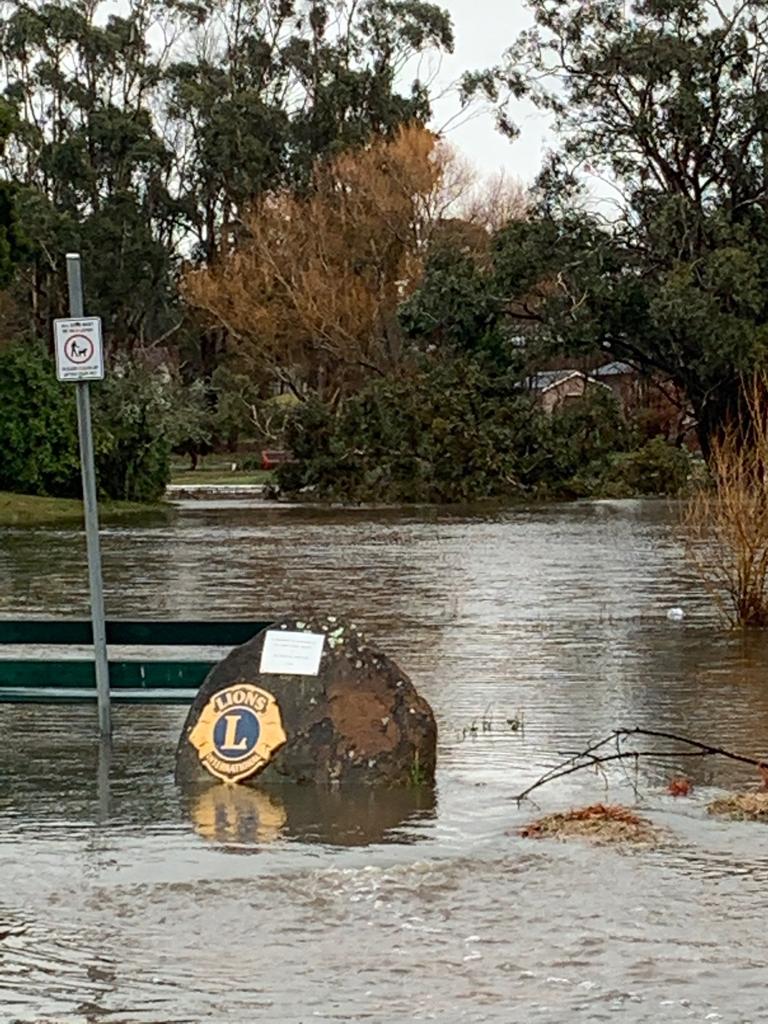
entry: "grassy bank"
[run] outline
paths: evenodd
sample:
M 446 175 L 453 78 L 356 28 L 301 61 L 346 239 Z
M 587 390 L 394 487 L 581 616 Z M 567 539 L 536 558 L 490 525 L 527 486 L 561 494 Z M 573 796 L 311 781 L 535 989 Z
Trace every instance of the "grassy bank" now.
M 260 454 L 251 450 L 239 450 L 234 452 L 214 452 L 200 458 L 196 469 L 190 469 L 189 459 L 175 456 L 171 464 L 171 484 L 186 486 L 246 485 L 265 484 L 271 482 L 274 476 L 273 471 L 266 471 L 260 468 Z
M 25 495 L 6 492 L 0 492 L 0 527 L 9 526 L 75 524 L 82 521 L 83 517 L 82 503 L 78 500 Z M 99 505 L 100 521 L 107 523 L 120 521 L 133 517 L 151 515 L 167 516 L 171 514 L 171 508 L 164 504 L 144 504 L 128 502 L 104 502 Z

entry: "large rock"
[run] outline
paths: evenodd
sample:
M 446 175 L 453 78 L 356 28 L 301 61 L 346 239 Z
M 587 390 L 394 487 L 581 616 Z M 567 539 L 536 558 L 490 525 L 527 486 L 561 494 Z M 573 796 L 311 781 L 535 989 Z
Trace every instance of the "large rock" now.
M 239 711 L 247 726 L 260 713 L 263 728 L 261 754 L 242 755 L 248 771 L 255 761 L 254 773 L 237 781 L 250 785 L 279 781 L 328 784 L 397 785 L 428 784 L 434 781 L 436 750 L 436 725 L 430 706 L 416 691 L 408 676 L 388 657 L 371 646 L 352 624 L 333 617 L 286 616 L 268 629 L 325 634 L 325 642 L 318 675 L 278 675 L 259 671 L 267 629 L 230 653 L 209 673 L 190 709 L 177 750 L 176 779 L 182 785 L 214 782 L 218 762 L 212 741 L 201 745 L 200 736 L 215 737 L 220 748 L 228 726 L 222 706 L 234 698 L 243 703 L 245 691 L 232 690 L 233 684 L 251 684 L 259 689 L 247 691 L 257 706 L 252 715 Z M 227 739 L 246 748 L 245 733 L 236 720 Z M 204 765 L 199 748 L 211 751 Z M 259 724 L 252 727 L 259 735 Z

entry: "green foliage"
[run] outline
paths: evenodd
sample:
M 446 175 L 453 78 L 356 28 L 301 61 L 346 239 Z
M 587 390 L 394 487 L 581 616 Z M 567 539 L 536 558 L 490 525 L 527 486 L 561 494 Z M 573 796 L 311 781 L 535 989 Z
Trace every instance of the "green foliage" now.
M 97 472 L 100 490 L 108 497 L 138 502 L 154 502 L 161 497 L 170 478 L 170 453 L 185 439 L 205 437 L 207 427 L 203 388 L 197 385 L 185 387 L 166 371 L 152 371 L 141 365 L 124 361 L 115 366 L 96 391 L 94 405 L 94 424 Z
M 537 483 L 551 492 L 581 497 L 600 492 L 603 475 L 615 454 L 631 449 L 635 440 L 633 430 L 626 421 L 612 393 L 605 388 L 594 387 L 587 390 L 582 397 L 569 401 L 545 422 L 540 442 L 548 457 Z
M 637 450 L 622 454 L 615 459 L 612 472 L 606 485 L 613 484 L 623 488 L 626 493 L 643 496 L 678 495 L 686 489 L 692 472 L 692 461 L 688 452 L 684 449 L 671 445 L 662 438 L 658 437 L 651 440 Z
M 169 243 L 178 224 L 178 209 L 168 191 L 174 158 L 153 115 L 149 100 L 159 83 L 160 67 L 149 41 L 149 4 L 133 4 L 126 17 L 102 17 L 101 4 L 85 5 L 72 1 L 59 4 L 22 0 L 6 7 L 0 41 L 5 95 L 13 110 L 1 169 L 16 188 L 13 214 L 30 244 L 28 258 L 34 272 L 20 279 L 34 313 L 29 326 L 41 334 L 47 331 L 50 317 L 64 313 L 63 252 L 78 248 L 86 262 L 86 302 L 89 312 L 103 316 L 107 330 L 115 341 L 135 343 L 167 331 L 174 318 L 173 253 Z
M 248 374 L 237 371 L 226 364 L 221 364 L 214 371 L 211 378 L 210 389 L 213 406 L 211 417 L 211 435 L 231 449 L 235 448 L 241 436 L 251 436 L 256 430 L 253 417 L 255 411 L 261 403 L 259 382 Z
M 29 256 L 30 248 L 23 237 L 18 219 L 15 203 L 17 188 L 11 183 L 0 181 L 0 289 L 6 288 L 13 280 L 19 264 Z
M 64 387 L 56 381 L 51 358 L 42 345 L 30 342 L 15 344 L 0 350 L 0 435 L 2 442 L 0 453 L 0 490 L 31 494 L 77 498 L 81 493 L 74 394 L 71 387 Z
M 505 348 L 503 324 L 504 304 L 499 298 L 494 282 L 493 268 L 484 264 L 480 257 L 466 247 L 448 243 L 439 243 L 429 252 L 421 285 L 399 309 L 400 324 L 407 336 L 422 347 L 433 345 L 439 348 L 450 346 L 457 351 L 501 355 Z
M 289 492 L 311 487 L 324 496 L 342 496 L 352 500 L 381 499 L 389 501 L 459 501 L 489 497 L 522 487 L 530 453 L 526 445 L 532 413 L 531 403 L 508 379 L 494 378 L 474 363 L 448 362 L 425 367 L 406 380 L 377 380 L 347 401 L 336 414 L 316 400 L 301 405 L 288 425 L 287 442 L 298 462 L 278 467 L 279 486 Z M 514 436 L 515 448 L 508 446 Z
M 403 69 L 422 51 L 452 48 L 451 19 L 437 5 L 417 0 L 341 0 L 333 6 L 319 0 L 295 3 L 284 0 L 142 0 L 121 6 L 101 0 L 86 4 L 79 0 L 0 0 L 0 286 L 13 279 L 33 333 L 46 335 L 51 317 L 66 313 L 63 253 L 76 249 L 84 255 L 87 311 L 102 317 L 114 350 L 130 353 L 151 343 L 178 344 L 187 316 L 177 292 L 179 263 L 190 256 L 212 261 L 235 242 L 245 207 L 284 185 L 305 188 L 314 158 L 366 141 L 373 132 L 387 133 L 415 118 L 429 117 L 429 96 L 418 79 L 409 87 Z M 25 273 L 18 273 L 18 243 L 26 238 Z M 201 33 L 208 18 L 216 28 Z
M 635 434 L 624 420 L 612 395 L 603 389 L 591 390 L 553 415 L 545 414 L 511 377 L 472 360 L 449 360 L 425 365 L 410 378 L 394 382 L 381 379 L 373 382 L 336 412 L 314 399 L 300 406 L 288 426 L 287 441 L 297 461 L 277 468 L 278 484 L 285 493 L 298 493 L 307 487 L 320 497 L 398 502 L 461 502 L 508 496 L 585 496 L 597 493 L 618 452 L 631 450 Z M 634 475 L 640 480 L 642 459 Z
M 603 351 L 667 375 L 685 391 L 694 408 L 704 451 L 739 406 L 739 377 L 764 364 L 768 353 L 768 216 L 764 200 L 768 182 L 762 126 L 768 115 L 768 94 L 762 85 L 768 70 L 768 25 L 764 0 L 750 0 L 728 7 L 711 0 L 670 0 L 632 3 L 530 0 L 536 27 L 517 38 L 500 67 L 468 78 L 464 86 L 498 101 L 500 127 L 514 135 L 507 103 L 526 95 L 552 116 L 561 145 L 539 179 L 540 204 L 531 224 L 510 226 L 498 281 L 510 302 L 524 300 L 538 281 L 548 283 L 529 313 L 540 341 L 561 351 Z M 585 213 L 579 197 L 585 171 L 609 178 L 620 194 L 610 225 Z
M 169 478 L 169 454 L 180 435 L 192 427 L 198 398 L 195 389 L 186 389 L 166 374 L 151 371 L 126 362 L 91 387 L 96 469 L 99 491 L 103 498 L 151 503 L 161 497 Z M 81 487 L 74 386 L 56 381 L 53 359 L 44 346 L 36 342 L 15 343 L 0 350 L 0 434 L 4 442 L 0 455 L 0 490 L 55 497 L 80 497 Z

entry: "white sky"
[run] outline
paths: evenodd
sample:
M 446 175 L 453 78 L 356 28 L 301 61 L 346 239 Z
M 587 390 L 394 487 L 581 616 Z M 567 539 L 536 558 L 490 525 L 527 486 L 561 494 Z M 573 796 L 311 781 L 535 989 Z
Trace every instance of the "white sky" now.
M 451 85 L 467 70 L 480 70 L 497 64 L 506 48 L 511 45 L 520 31 L 531 24 L 532 19 L 522 0 L 436 0 L 452 15 L 456 42 L 454 54 L 442 57 L 434 92 L 438 93 Z M 469 121 L 462 124 L 460 118 L 446 134 L 447 139 L 454 145 L 485 175 L 504 169 L 509 176 L 528 183 L 534 178 L 542 163 L 545 152 L 554 143 L 543 116 L 528 104 L 520 101 L 511 107 L 512 116 L 522 132 L 516 141 L 511 142 L 496 130 L 493 115 L 479 107 Z M 460 109 L 456 93 L 452 90 L 434 103 L 434 125 L 440 129 Z

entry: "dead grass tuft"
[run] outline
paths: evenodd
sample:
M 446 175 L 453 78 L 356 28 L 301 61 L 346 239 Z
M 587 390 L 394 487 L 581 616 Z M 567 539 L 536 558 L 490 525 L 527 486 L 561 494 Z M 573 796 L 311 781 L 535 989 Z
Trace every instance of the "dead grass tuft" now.
M 731 820 L 746 821 L 768 821 L 768 792 L 756 791 L 730 794 L 716 799 L 709 804 L 707 809 L 710 814 Z
M 526 838 L 556 838 L 561 839 L 580 838 L 599 845 L 610 844 L 656 844 L 659 840 L 659 830 L 648 821 L 622 805 L 605 805 L 601 803 L 546 816 L 526 825 L 519 834 Z
M 768 376 L 757 374 L 751 382 L 745 382 L 743 400 L 739 418 L 727 423 L 720 435 L 712 440 L 709 462 L 711 485 L 704 484 L 695 489 L 687 503 L 682 518 L 687 555 L 713 598 L 723 618 L 733 627 L 768 627 L 768 457 Z

